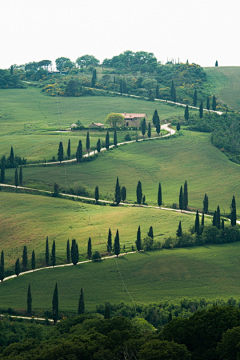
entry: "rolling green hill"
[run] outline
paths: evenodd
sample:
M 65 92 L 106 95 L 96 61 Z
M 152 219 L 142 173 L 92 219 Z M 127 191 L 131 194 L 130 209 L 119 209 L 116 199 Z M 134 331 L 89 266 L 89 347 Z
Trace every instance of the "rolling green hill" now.
M 219 67 L 203 68 L 207 75 L 207 80 L 210 86 L 213 95 L 216 95 L 222 102 L 227 104 L 230 109 L 240 111 L 240 100 L 239 96 L 240 88 L 240 67 Z

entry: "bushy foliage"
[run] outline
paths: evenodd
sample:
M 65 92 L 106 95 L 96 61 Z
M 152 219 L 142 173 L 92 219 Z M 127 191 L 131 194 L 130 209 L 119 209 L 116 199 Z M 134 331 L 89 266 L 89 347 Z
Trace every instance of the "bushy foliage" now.
M 11 75 L 9 71 L 0 69 L 0 89 L 15 88 L 24 88 L 24 86 L 19 79 L 19 77 L 17 74 Z

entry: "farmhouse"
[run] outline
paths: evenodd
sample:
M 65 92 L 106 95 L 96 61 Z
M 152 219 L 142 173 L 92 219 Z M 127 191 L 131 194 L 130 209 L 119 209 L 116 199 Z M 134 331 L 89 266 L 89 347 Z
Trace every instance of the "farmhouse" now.
M 94 123 L 92 122 L 89 126 L 89 128 L 97 128 L 104 129 L 104 124 L 100 123 Z
M 126 127 L 140 127 L 141 121 L 141 119 L 145 117 L 146 121 L 148 118 L 148 117 L 146 113 L 124 113 L 120 114 L 124 117 L 124 123 Z

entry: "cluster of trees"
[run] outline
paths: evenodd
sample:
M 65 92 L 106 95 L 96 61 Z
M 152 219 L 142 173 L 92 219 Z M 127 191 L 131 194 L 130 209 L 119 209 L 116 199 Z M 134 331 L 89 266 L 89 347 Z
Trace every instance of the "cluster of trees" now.
M 10 69 L 12 70 L 4 70 L 0 69 L 0 89 L 20 88 L 24 88 L 24 86 L 19 79 L 19 77 L 17 74 L 13 74 L 13 68 Z

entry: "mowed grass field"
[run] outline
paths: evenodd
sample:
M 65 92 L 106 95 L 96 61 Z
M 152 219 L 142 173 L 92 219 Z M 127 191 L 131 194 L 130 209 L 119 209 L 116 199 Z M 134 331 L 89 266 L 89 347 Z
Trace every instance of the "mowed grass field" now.
M 37 266 L 41 266 L 45 258 L 45 251 L 46 235 L 49 239 L 50 252 L 53 240 L 56 242 L 56 254 L 58 262 L 66 262 L 66 250 L 67 240 L 77 239 L 81 259 L 85 258 L 87 251 L 87 245 L 89 237 L 91 237 L 93 252 L 97 250 L 101 252 L 105 252 L 107 243 L 108 232 L 109 228 L 111 229 L 113 242 L 118 228 L 120 235 L 121 249 L 125 245 L 127 251 L 131 251 L 136 239 L 138 226 L 141 226 L 142 239 L 147 236 L 150 226 L 153 226 L 154 236 L 156 241 L 164 242 L 164 238 L 171 236 L 175 236 L 179 221 L 182 221 L 182 227 L 184 231 L 188 231 L 189 227 L 194 225 L 195 215 L 187 215 L 171 211 L 166 211 L 152 208 L 136 207 L 117 207 L 94 205 L 68 200 L 35 195 L 31 195 L 18 193 L 10 193 L 1 191 L 1 208 L 5 210 L 0 212 L 0 226 L 1 230 L 0 241 L 0 251 L 4 249 L 5 261 L 5 269 L 11 268 L 15 263 L 16 259 L 22 257 L 23 246 L 27 244 L 29 260 L 29 267 L 31 267 L 31 254 L 34 249 L 36 256 Z M 212 218 L 205 218 L 206 223 L 210 223 Z
M 204 70 L 207 74 L 207 80 L 211 86 L 211 90 L 213 95 L 217 95 L 219 98 L 221 100 L 228 105 L 230 109 L 240 111 L 240 100 L 239 96 L 240 88 L 240 67 L 223 67 L 219 66 L 219 67 L 204 68 Z
M 128 144 L 101 154 L 96 160 L 89 162 L 72 165 L 60 165 L 48 167 L 24 167 L 23 172 L 24 185 L 52 191 L 54 182 L 58 183 L 63 190 L 70 191 L 70 187 L 75 187 L 80 183 L 86 187 L 90 194 L 94 195 L 95 186 L 99 186 L 100 198 L 114 199 L 115 184 L 118 175 L 121 186 L 125 186 L 127 190 L 127 202 L 136 202 L 136 189 L 138 181 L 141 180 L 143 193 L 146 197 L 146 203 L 157 205 L 158 182 L 162 184 L 163 204 L 170 206 L 174 203 L 178 204 L 180 187 L 184 185 L 186 179 L 188 183 L 189 207 L 202 210 L 204 194 L 209 196 L 209 210 L 214 212 L 219 204 L 222 213 L 229 214 L 232 197 L 235 194 L 237 205 L 237 210 L 239 214 L 240 188 L 240 166 L 228 160 L 223 153 L 211 144 L 210 134 L 183 131 L 183 135 L 176 138 L 161 140 L 155 140 Z M 7 169 L 6 174 L 6 182 L 14 185 L 14 169 Z
M 25 89 L 0 90 L 0 157 L 4 155 L 8 157 L 10 152 L 10 147 L 13 146 L 15 155 L 27 158 L 29 161 L 48 160 L 57 155 L 58 145 L 62 140 L 66 154 L 68 139 L 71 138 L 72 144 L 72 154 L 75 154 L 78 142 L 81 139 L 85 148 L 86 132 L 68 133 L 58 133 L 54 131 L 64 129 L 69 129 L 72 124 L 80 120 L 83 125 L 88 126 L 93 122 L 98 122 L 103 123 L 110 112 L 124 112 L 147 113 L 150 121 L 155 109 L 157 109 L 161 120 L 184 114 L 184 109 L 176 106 L 172 106 L 158 102 L 152 102 L 125 97 L 107 97 L 99 96 L 72 98 L 74 97 L 51 97 L 43 95 L 38 88 L 29 87 Z M 91 141 L 91 146 L 95 148 L 98 138 L 105 140 L 105 133 L 96 131 L 90 131 Z M 118 135 L 118 140 L 123 141 L 126 131 Z
M 192 248 L 154 251 L 145 253 L 131 254 L 117 259 L 105 260 L 100 263 L 89 263 L 61 268 L 47 269 L 15 278 L 2 283 L 1 288 L 0 306 L 5 308 L 12 307 L 16 309 L 26 309 L 28 284 L 31 283 L 32 305 L 33 309 L 51 310 L 53 292 L 56 281 L 58 285 L 59 308 L 60 312 L 66 310 L 77 312 L 80 288 L 84 288 L 86 310 L 94 310 L 96 305 L 103 304 L 107 301 L 117 303 L 123 301 L 132 302 L 123 284 L 125 284 L 134 302 L 154 302 L 159 303 L 167 299 L 195 298 L 220 299 L 227 299 L 231 296 L 238 300 L 240 296 L 239 276 L 240 268 L 239 256 L 240 250 L 240 243 L 231 244 Z

